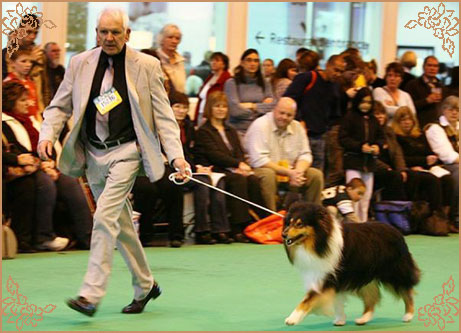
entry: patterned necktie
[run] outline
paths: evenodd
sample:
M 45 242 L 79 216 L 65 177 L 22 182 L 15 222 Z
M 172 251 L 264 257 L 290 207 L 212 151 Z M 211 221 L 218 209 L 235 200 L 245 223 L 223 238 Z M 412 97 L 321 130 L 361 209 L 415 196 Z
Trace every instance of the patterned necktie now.
M 98 110 L 96 113 L 96 134 L 103 143 L 109 136 L 109 113 L 105 113 L 103 116 Z M 113 64 L 113 59 L 108 57 L 108 65 L 105 72 L 101 86 L 100 93 L 102 95 L 107 91 L 112 88 L 113 84 L 114 73 Z

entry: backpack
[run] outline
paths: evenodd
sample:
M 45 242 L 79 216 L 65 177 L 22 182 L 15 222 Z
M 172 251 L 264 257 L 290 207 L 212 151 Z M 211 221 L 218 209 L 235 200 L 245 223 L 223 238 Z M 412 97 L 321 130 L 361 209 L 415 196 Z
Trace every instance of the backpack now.
M 374 204 L 375 219 L 378 221 L 395 227 L 405 235 L 409 234 L 414 231 L 410 223 L 411 212 L 413 203 L 410 201 L 381 201 Z
M 304 90 L 304 94 L 308 92 L 314 85 L 317 79 L 317 75 L 318 75 L 316 71 L 311 71 L 311 80 L 307 85 Z

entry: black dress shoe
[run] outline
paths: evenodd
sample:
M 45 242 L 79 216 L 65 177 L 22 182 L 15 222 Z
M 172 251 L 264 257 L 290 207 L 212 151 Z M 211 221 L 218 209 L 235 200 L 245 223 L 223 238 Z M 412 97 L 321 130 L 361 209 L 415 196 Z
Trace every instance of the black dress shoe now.
M 202 232 L 204 233 L 196 233 L 195 242 L 196 244 L 200 244 L 211 245 L 216 244 L 216 240 L 207 232 Z
M 219 243 L 224 244 L 228 244 L 232 243 L 232 239 L 228 237 L 225 233 L 218 233 L 213 235 L 214 239 Z
M 178 239 L 177 239 L 170 241 L 170 247 L 176 248 L 180 248 L 183 244 L 183 241 Z
M 132 314 L 133 313 L 139 313 L 143 312 L 144 308 L 149 301 L 151 299 L 155 299 L 160 296 L 161 292 L 160 288 L 156 282 L 154 282 L 154 285 L 149 293 L 144 299 L 140 300 L 133 300 L 130 304 L 126 306 L 122 309 L 122 313 Z
M 238 233 L 234 235 L 233 236 L 235 242 L 244 243 L 250 243 L 250 240 L 242 233 Z
M 96 311 L 96 307 L 97 308 L 95 304 L 91 303 L 85 298 L 80 296 L 76 299 L 68 299 L 66 303 L 71 308 L 85 315 L 92 317 Z

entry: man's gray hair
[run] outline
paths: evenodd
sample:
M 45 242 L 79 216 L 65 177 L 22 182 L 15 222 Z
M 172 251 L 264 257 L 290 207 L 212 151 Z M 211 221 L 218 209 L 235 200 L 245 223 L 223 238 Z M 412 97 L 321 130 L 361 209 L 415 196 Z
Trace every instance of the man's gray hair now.
M 182 33 L 180 29 L 177 25 L 173 24 L 167 24 L 161 29 L 157 36 L 157 46 L 160 47 L 162 46 L 163 41 L 166 36 L 174 30 L 177 30 L 180 34 L 181 38 L 182 37 Z
M 122 22 L 122 26 L 125 32 L 128 28 L 129 22 L 129 18 L 125 11 L 124 11 L 120 8 L 112 7 L 114 8 L 108 7 L 108 8 L 104 8 L 99 14 L 97 18 L 96 27 L 98 28 L 102 16 L 104 15 L 108 15 L 114 17 L 112 18 L 120 19 Z

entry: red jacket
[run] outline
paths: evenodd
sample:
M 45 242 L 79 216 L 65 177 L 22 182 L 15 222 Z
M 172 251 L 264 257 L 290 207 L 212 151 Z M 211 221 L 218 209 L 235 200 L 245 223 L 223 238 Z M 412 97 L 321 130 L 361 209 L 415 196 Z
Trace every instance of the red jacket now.
M 217 91 L 223 91 L 224 89 L 224 84 L 230 77 L 231 79 L 231 75 L 228 71 L 224 71 L 219 77 L 215 84 L 212 85 L 209 89 L 207 93 L 207 99 L 210 93 Z M 194 119 L 194 124 L 197 125 L 198 118 L 199 114 L 200 105 L 202 102 L 202 98 L 198 97 L 198 101 L 196 107 Z M 201 92 L 204 87 L 213 76 L 213 74 L 211 74 L 204 82 L 198 93 L 199 97 Z

